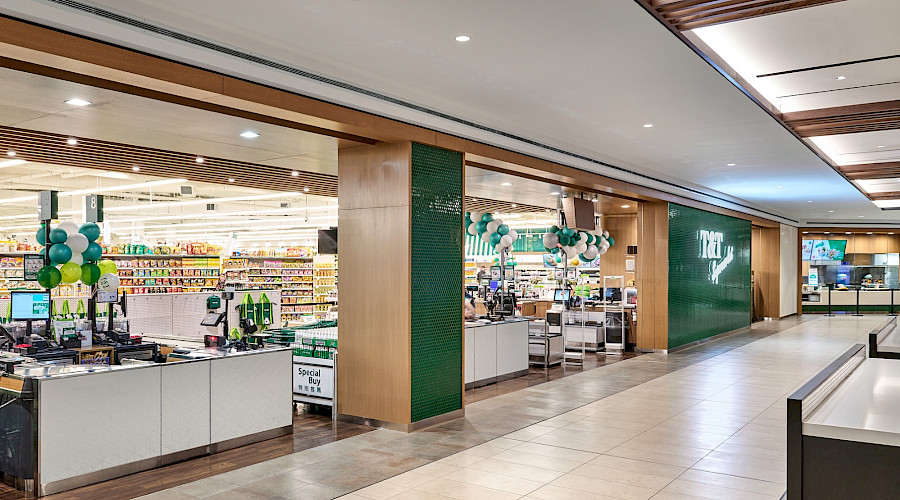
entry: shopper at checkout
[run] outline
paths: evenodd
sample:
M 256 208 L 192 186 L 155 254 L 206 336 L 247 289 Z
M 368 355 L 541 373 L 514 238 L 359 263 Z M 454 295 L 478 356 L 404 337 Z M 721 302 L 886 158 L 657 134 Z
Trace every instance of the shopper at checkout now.
M 474 303 L 474 299 L 467 294 L 463 297 L 463 306 L 464 320 L 473 321 L 477 319 L 477 315 L 476 310 Z

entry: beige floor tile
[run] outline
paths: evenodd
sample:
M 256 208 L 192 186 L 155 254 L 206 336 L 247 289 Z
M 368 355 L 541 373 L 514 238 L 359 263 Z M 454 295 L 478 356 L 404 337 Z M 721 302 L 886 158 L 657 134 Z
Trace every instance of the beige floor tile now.
M 668 484 L 672 479 L 640 472 L 630 471 L 611 468 L 590 463 L 588 463 L 572 471 L 571 473 L 593 478 L 659 490 Z
M 454 498 L 462 500 L 513 500 L 518 499 L 521 495 L 448 479 L 444 478 L 437 478 L 437 479 L 419 486 L 415 490 L 431 493 L 437 495 L 441 495 L 445 498 Z
M 613 497 L 626 500 L 646 500 L 650 498 L 660 490 L 653 488 L 648 488 L 609 481 L 595 479 L 584 476 L 573 474 L 567 474 L 550 483 L 551 485 L 572 489 Z
M 721 451 L 727 453 L 750 456 L 760 458 L 781 461 L 786 461 L 787 453 L 782 450 L 775 450 L 750 446 L 744 446 L 726 443 L 716 448 L 714 451 Z
M 767 495 L 781 496 L 786 490 L 785 484 L 781 483 L 776 483 L 720 474 L 701 470 L 692 469 L 685 472 L 679 479 L 699 483 L 762 494 Z
M 619 470 L 644 473 L 671 479 L 677 478 L 687 470 L 686 468 L 644 461 L 609 455 L 602 455 L 587 463 Z
M 506 435 L 505 438 L 523 441 L 529 441 L 535 438 L 549 433 L 557 429 L 559 427 L 536 424 L 524 428 Z
M 458 453 L 440 460 L 437 462 L 461 467 L 466 467 L 483 460 L 485 460 L 485 457 L 462 453 Z
M 468 484 L 502 491 L 519 495 L 526 495 L 544 485 L 545 483 L 485 471 L 468 468 L 459 470 L 447 475 L 443 478 Z
M 436 477 L 432 475 L 419 472 L 416 470 L 412 470 L 387 479 L 384 481 L 386 482 L 410 488 L 412 488 L 431 481 Z
M 484 443 L 483 444 L 492 448 L 496 448 L 507 449 L 520 445 L 523 441 L 515 439 L 511 439 L 507 434 L 507 436 L 496 438 L 491 440 Z
M 662 490 L 663 491 L 704 499 L 717 500 L 772 500 L 772 495 L 765 495 L 744 491 L 705 484 L 697 483 L 680 479 L 676 479 Z
M 767 468 L 763 468 L 708 459 L 703 459 L 696 463 L 692 468 L 705 471 L 771 482 L 780 482 L 785 481 L 786 469 L 779 470 Z
M 486 443 L 478 446 L 464 450 L 461 453 L 472 455 L 479 457 L 486 458 L 493 456 L 504 451 L 506 449 L 492 446 L 487 446 Z
M 700 458 L 694 458 L 662 452 L 632 447 L 627 445 L 614 448 L 606 453 L 608 455 L 674 466 L 686 468 L 690 467 L 697 462 Z
M 509 462 L 491 458 L 474 464 L 467 468 L 472 469 L 495 473 L 542 483 L 548 483 L 563 475 L 565 473 L 528 465 Z
M 361 497 L 376 500 L 383 500 L 404 492 L 408 490 L 409 488 L 392 483 L 384 482 L 380 482 L 356 491 L 355 494 Z
M 408 490 L 393 497 L 391 497 L 391 500 L 445 500 L 449 497 L 443 495 L 414 489 L 412 490 Z
M 436 477 L 441 477 L 461 469 L 462 468 L 458 466 L 440 462 L 434 462 L 417 468 L 413 471 L 420 473 L 430 475 Z
M 540 444 L 538 443 L 528 442 L 509 450 L 512 451 L 531 453 L 539 455 L 584 463 L 598 456 L 599 454 L 564 447 Z
M 513 449 L 505 451 L 492 457 L 490 459 L 531 466 L 558 472 L 568 472 L 582 465 L 585 462 L 558 458 L 554 458 L 543 455 L 525 452 Z
M 524 499 L 539 500 L 619 500 L 618 498 L 579 490 L 560 487 L 552 485 L 546 485 L 531 493 Z

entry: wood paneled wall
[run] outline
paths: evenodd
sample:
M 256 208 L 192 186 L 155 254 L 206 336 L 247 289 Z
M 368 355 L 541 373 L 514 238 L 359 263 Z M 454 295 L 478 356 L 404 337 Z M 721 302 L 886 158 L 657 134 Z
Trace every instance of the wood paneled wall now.
M 637 276 L 638 296 L 638 320 L 636 343 L 639 349 L 668 349 L 668 202 L 643 202 L 638 206 L 637 230 L 641 244 L 638 248 Z
M 400 424 L 411 424 L 410 277 L 410 179 L 411 143 L 398 143 L 339 150 L 339 170 L 340 282 L 341 308 L 339 316 L 340 346 L 338 361 L 338 413 Z
M 754 317 L 764 317 L 779 318 L 781 305 L 780 268 L 780 228 L 754 227 L 752 231 L 751 256 L 751 268 L 754 274 Z
M 609 232 L 616 242 L 601 259 L 599 268 L 600 276 L 625 276 L 626 281 L 635 278 L 634 274 L 625 272 L 626 267 L 625 263 L 627 255 L 627 245 L 638 245 L 637 215 L 628 215 L 624 216 L 602 216 L 601 227 Z

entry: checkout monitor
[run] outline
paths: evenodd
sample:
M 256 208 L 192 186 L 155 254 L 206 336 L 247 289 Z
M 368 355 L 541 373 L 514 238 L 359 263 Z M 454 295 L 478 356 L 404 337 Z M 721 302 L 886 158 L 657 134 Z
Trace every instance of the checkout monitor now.
M 49 320 L 51 305 L 50 292 L 11 292 L 11 316 L 13 320 Z
M 571 294 L 571 289 L 555 289 L 554 294 L 554 302 L 568 302 L 570 298 Z

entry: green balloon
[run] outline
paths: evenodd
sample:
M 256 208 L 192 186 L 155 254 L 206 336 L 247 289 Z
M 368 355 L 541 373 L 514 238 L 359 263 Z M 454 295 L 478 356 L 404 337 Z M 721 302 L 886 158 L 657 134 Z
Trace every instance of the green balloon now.
M 65 230 L 56 228 L 50 230 L 49 237 L 51 243 L 64 243 L 67 239 L 68 236 Z
M 559 237 L 559 244 L 563 246 L 567 246 L 571 243 L 570 239 L 571 238 L 567 235 L 564 234 Z
M 550 227 L 550 231 L 548 231 L 552 233 L 556 233 L 559 231 L 559 227 L 555 225 L 554 225 Z
M 609 241 L 610 246 L 613 246 L 615 242 L 612 236 L 609 236 L 607 239 L 608 243 Z
M 48 253 L 51 261 L 56 264 L 63 264 L 68 263 L 72 256 L 72 251 L 67 245 L 63 244 L 53 244 L 50 248 Z
M 588 245 L 593 244 L 595 243 L 596 239 L 593 234 L 587 233 L 587 243 Z
M 482 221 L 486 222 L 485 223 L 493 221 L 493 215 L 490 213 L 485 213 L 482 217 Z
M 84 261 L 93 262 L 97 261 L 101 258 L 102 254 L 102 249 L 99 244 L 95 242 L 91 242 L 86 250 L 82 254 Z
M 44 256 L 46 253 L 46 248 L 42 248 L 39 253 L 39 255 Z
M 100 271 L 101 275 L 106 274 L 117 274 L 117 267 L 114 261 L 108 259 L 104 259 L 99 261 L 97 265 Z
M 581 240 L 581 234 L 576 232 L 577 233 L 574 233 L 572 237 L 576 242 Z
M 81 225 L 79 229 L 79 233 L 83 234 L 88 240 L 90 242 L 96 241 L 100 236 L 101 232 L 99 227 L 96 223 L 90 222 Z
M 44 266 L 38 271 L 37 275 L 38 283 L 43 287 L 47 289 L 51 289 L 55 287 L 60 283 L 62 278 L 59 270 L 53 266 Z
M 562 262 L 562 258 L 560 256 L 556 256 L 556 261 L 557 263 L 561 263 Z
M 486 227 L 487 223 L 483 221 L 480 221 L 476 223 L 476 230 L 479 235 L 482 234 L 486 231 Z
M 559 252 L 559 247 L 555 247 L 551 249 L 550 248 L 550 253 L 555 254 Z
M 504 224 L 500 224 L 498 227 L 497 231 L 500 235 L 504 235 L 508 234 L 510 229 L 508 225 Z
M 566 227 L 563 231 L 563 233 L 567 236 L 572 237 L 574 234 L 575 233 L 573 229 L 567 228 Z
M 95 284 L 99 279 L 101 275 L 101 271 L 98 265 L 90 263 L 86 263 L 81 266 L 81 280 L 84 284 L 89 286 Z
M 46 229 L 42 226 L 36 233 L 36 239 L 37 243 L 43 246 L 47 242 L 45 241 L 46 235 Z
M 72 262 L 68 262 L 61 266 L 60 271 L 63 283 L 70 284 L 75 282 L 79 280 L 81 276 L 82 271 L 80 266 Z
M 499 233 L 495 232 L 491 234 L 490 239 L 491 244 L 495 246 L 500 242 L 502 236 Z

